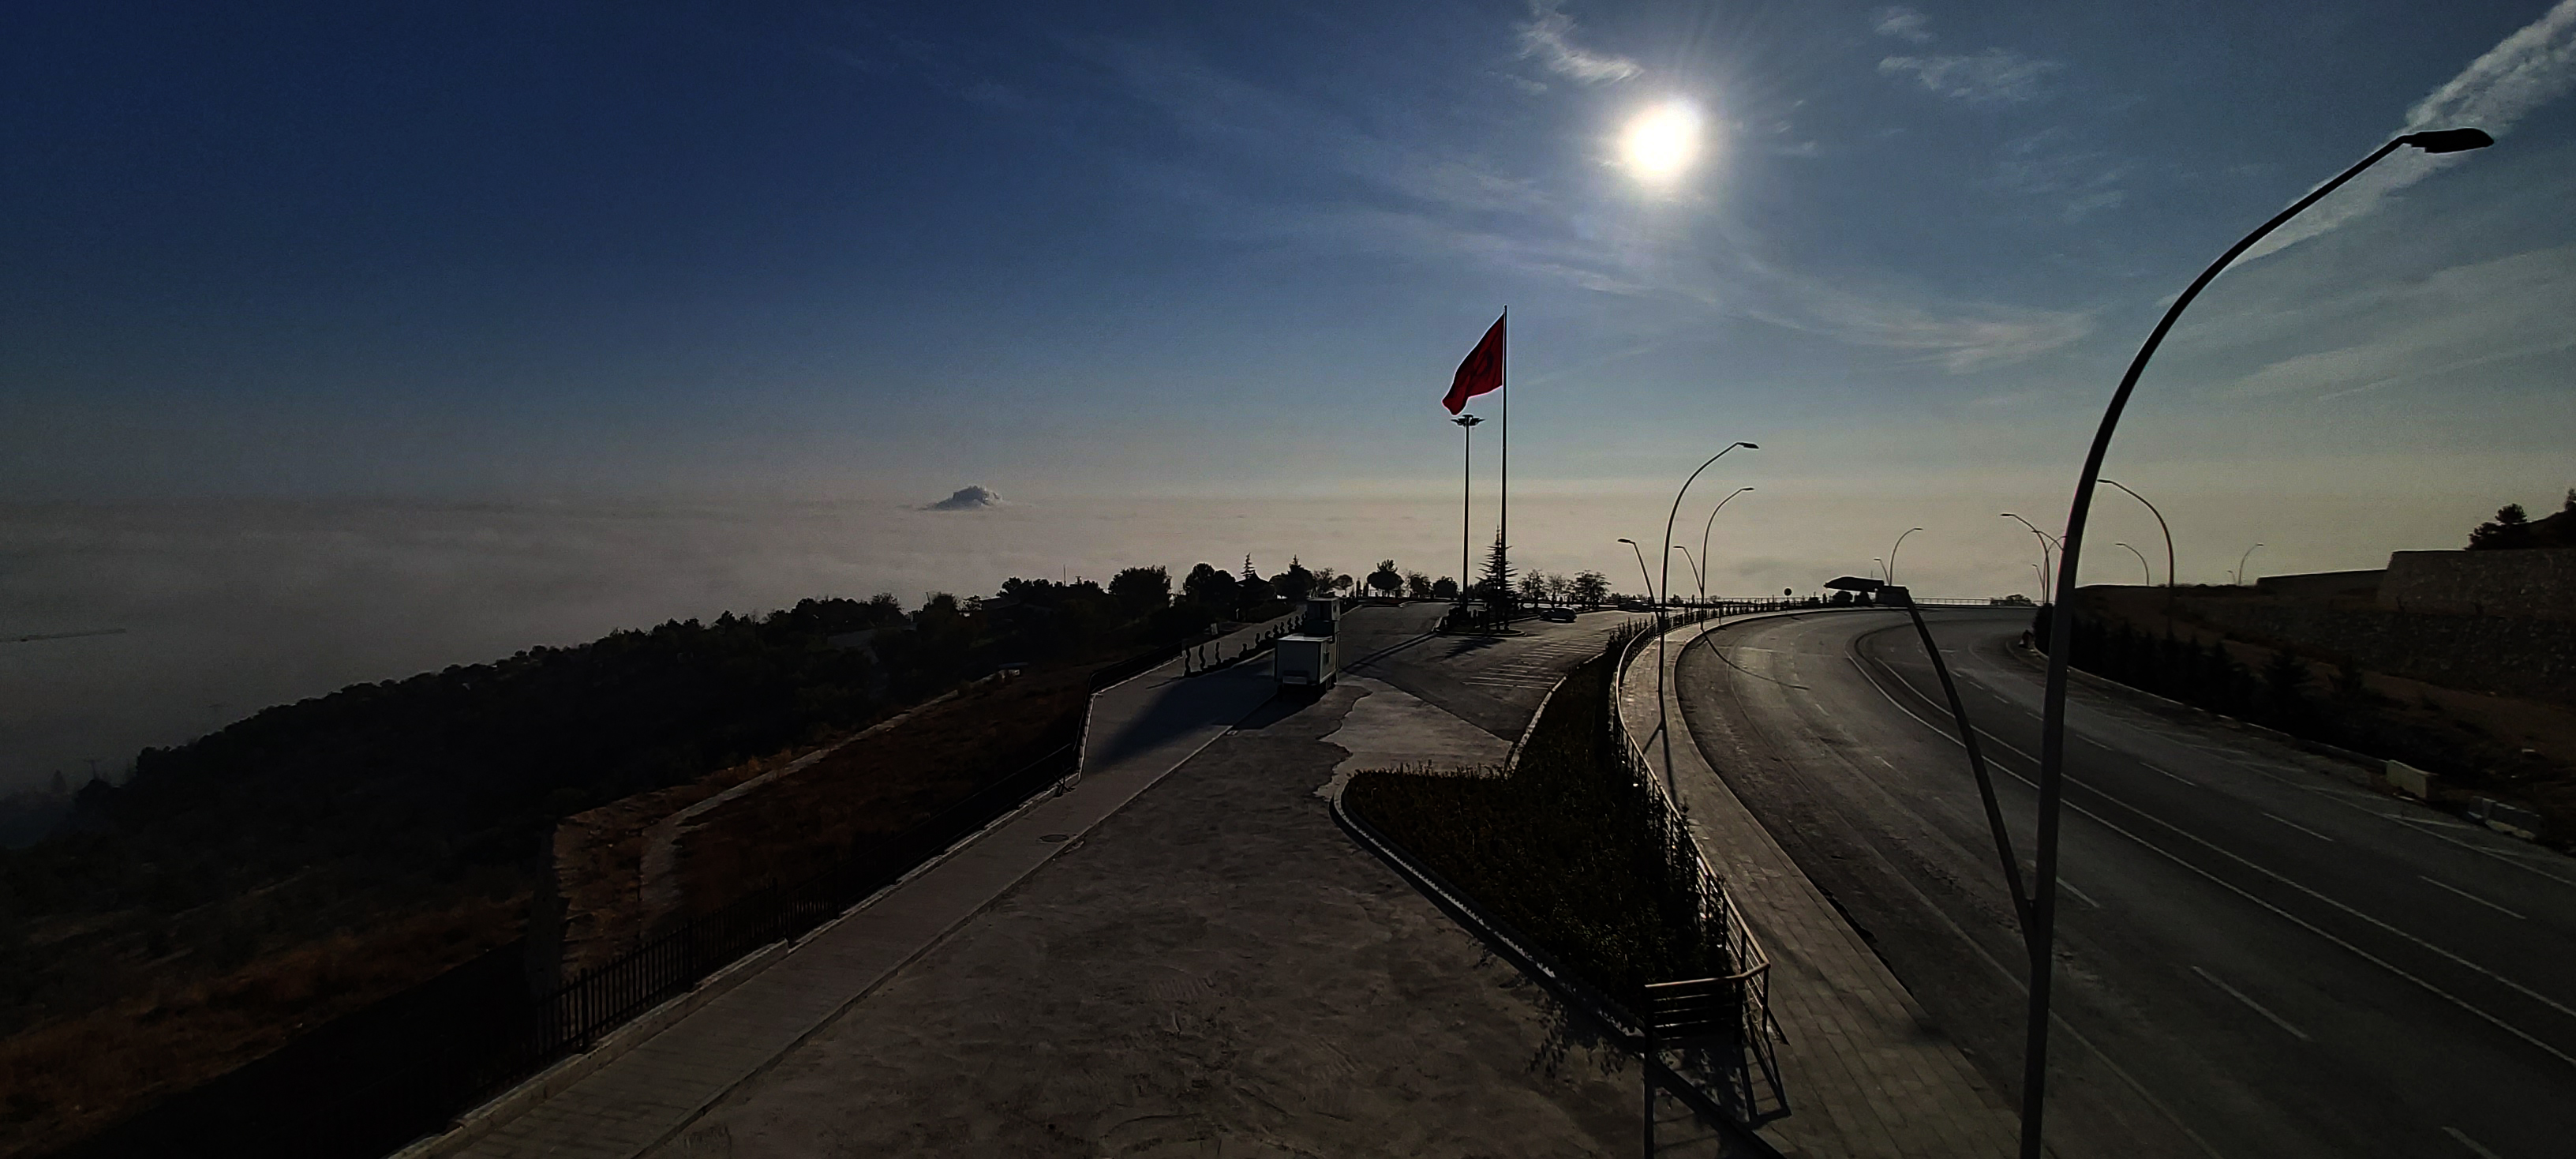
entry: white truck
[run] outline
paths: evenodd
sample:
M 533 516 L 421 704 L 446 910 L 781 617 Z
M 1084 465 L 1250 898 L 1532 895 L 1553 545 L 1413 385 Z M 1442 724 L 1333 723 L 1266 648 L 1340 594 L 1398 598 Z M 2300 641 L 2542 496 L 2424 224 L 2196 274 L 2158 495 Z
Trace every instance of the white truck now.
M 1281 688 L 1310 688 L 1319 690 L 1333 686 L 1338 671 L 1336 639 L 1332 636 L 1296 634 L 1278 638 L 1274 645 L 1274 675 Z

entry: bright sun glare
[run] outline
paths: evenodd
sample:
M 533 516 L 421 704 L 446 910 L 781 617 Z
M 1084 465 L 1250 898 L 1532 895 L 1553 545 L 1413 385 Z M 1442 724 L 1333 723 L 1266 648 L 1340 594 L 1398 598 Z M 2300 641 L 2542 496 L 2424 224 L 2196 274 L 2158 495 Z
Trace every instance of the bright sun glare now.
M 1643 111 L 1630 121 L 1622 136 L 1622 152 L 1629 168 L 1642 178 L 1658 181 L 1671 179 L 1690 166 L 1700 152 L 1701 122 L 1697 109 L 1685 102 L 1676 100 Z

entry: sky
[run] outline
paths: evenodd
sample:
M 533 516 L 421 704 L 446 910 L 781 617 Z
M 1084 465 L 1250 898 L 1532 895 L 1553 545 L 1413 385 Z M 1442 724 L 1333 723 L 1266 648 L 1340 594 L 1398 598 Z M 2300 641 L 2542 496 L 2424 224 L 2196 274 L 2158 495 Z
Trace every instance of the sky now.
M 2242 259 L 2190 308 L 2141 382 L 2107 469 L 2165 509 L 2185 582 L 2279 572 L 2377 566 L 2391 550 L 2449 548 L 2504 501 L 2550 508 L 2575 480 L 2576 3 L 1624 4 L 1506 0 L 1395 5 L 270 4 L 219 8 L 34 2 L 0 16 L 0 637 L 115 625 L 127 635 L 0 646 L 0 787 L 188 736 L 263 704 L 632 625 L 837 594 L 991 591 L 1005 575 L 1102 575 L 1128 563 L 1458 567 L 1461 435 L 1438 406 L 1457 360 L 1509 308 L 1512 544 L 1523 565 L 1644 583 L 1618 535 L 1653 544 L 1691 467 L 1738 439 L 1672 518 L 1688 529 L 1742 485 L 1710 537 L 1709 588 L 1761 593 L 1869 571 L 1907 527 L 1900 577 L 1927 594 L 2036 591 L 2034 540 L 2000 511 L 2060 527 L 2086 441 L 2126 363 L 2171 298 L 2245 231 L 2403 130 L 2475 124 L 2498 142 L 2474 154 L 2393 156 Z M 2083 574 L 2128 583 L 2162 544 L 2143 507 L 2107 493 Z M 1472 538 L 1494 534 L 1502 408 L 1479 398 Z M 1693 157 L 1630 152 L 1639 124 L 1662 125 Z

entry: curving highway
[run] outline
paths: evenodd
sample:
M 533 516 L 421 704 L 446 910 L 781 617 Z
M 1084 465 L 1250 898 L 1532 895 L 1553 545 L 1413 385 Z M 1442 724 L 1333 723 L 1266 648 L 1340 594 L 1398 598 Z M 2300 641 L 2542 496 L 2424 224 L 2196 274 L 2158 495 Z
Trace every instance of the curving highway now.
M 2304 753 L 2264 733 L 2087 679 L 2072 694 L 2049 1137 L 2065 1155 L 2556 1157 L 2576 1145 L 2576 862 L 2366 789 L 2359 767 Z M 1814 881 L 1830 894 L 1943 1030 L 2005 1091 L 2019 1091 L 2023 976 L 2021 947 L 1981 808 L 1936 680 L 1910 624 L 1892 611 L 1755 620 L 1712 631 L 1678 666 L 1683 714 L 1709 763 Z M 1933 629 L 1981 735 L 2027 873 L 2039 728 L 2040 666 L 2017 642 L 2030 612 L 1937 612 Z

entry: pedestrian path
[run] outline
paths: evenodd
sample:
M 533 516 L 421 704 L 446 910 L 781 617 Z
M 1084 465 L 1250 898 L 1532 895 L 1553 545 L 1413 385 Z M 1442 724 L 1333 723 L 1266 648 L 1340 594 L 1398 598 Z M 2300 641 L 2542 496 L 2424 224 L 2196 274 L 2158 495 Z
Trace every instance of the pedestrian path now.
M 1711 768 L 1690 733 L 1678 700 L 1680 683 L 1671 670 L 1703 629 L 1696 625 L 1672 631 L 1663 649 L 1641 648 L 1622 689 L 1622 717 L 1657 771 L 1679 785 L 1696 840 L 1771 959 L 1770 1006 L 1786 1039 L 1776 1043 L 1783 1111 L 1758 1126 L 1761 1134 L 1786 1155 L 1855 1157 L 2001 1156 L 2015 1151 L 2019 1120 L 1853 929 Z M 1660 713 L 1655 667 L 1659 650 L 1666 668 Z M 1673 731 L 1668 746 L 1655 730 L 1667 721 Z
M 1472 686 L 1546 690 L 1554 687 L 1577 657 L 1597 654 L 1602 646 L 1599 637 L 1571 636 L 1539 644 L 1465 678 L 1463 682 Z
M 725 1094 L 754 1076 L 823 1025 L 1271 698 L 1275 688 L 1267 664 L 1253 663 L 1188 677 L 1177 660 L 1100 693 L 1093 703 L 1082 778 L 1061 796 L 1041 796 L 882 893 L 788 947 L 764 953 L 712 979 L 662 1012 L 637 1020 L 643 1032 L 612 1036 L 592 1057 L 571 1059 L 461 1120 L 456 1129 L 407 1147 L 396 1159 L 466 1156 L 476 1159 L 629 1159 L 671 1138 Z M 1219 642 L 1229 653 L 1255 640 L 1262 628 L 1248 628 Z

